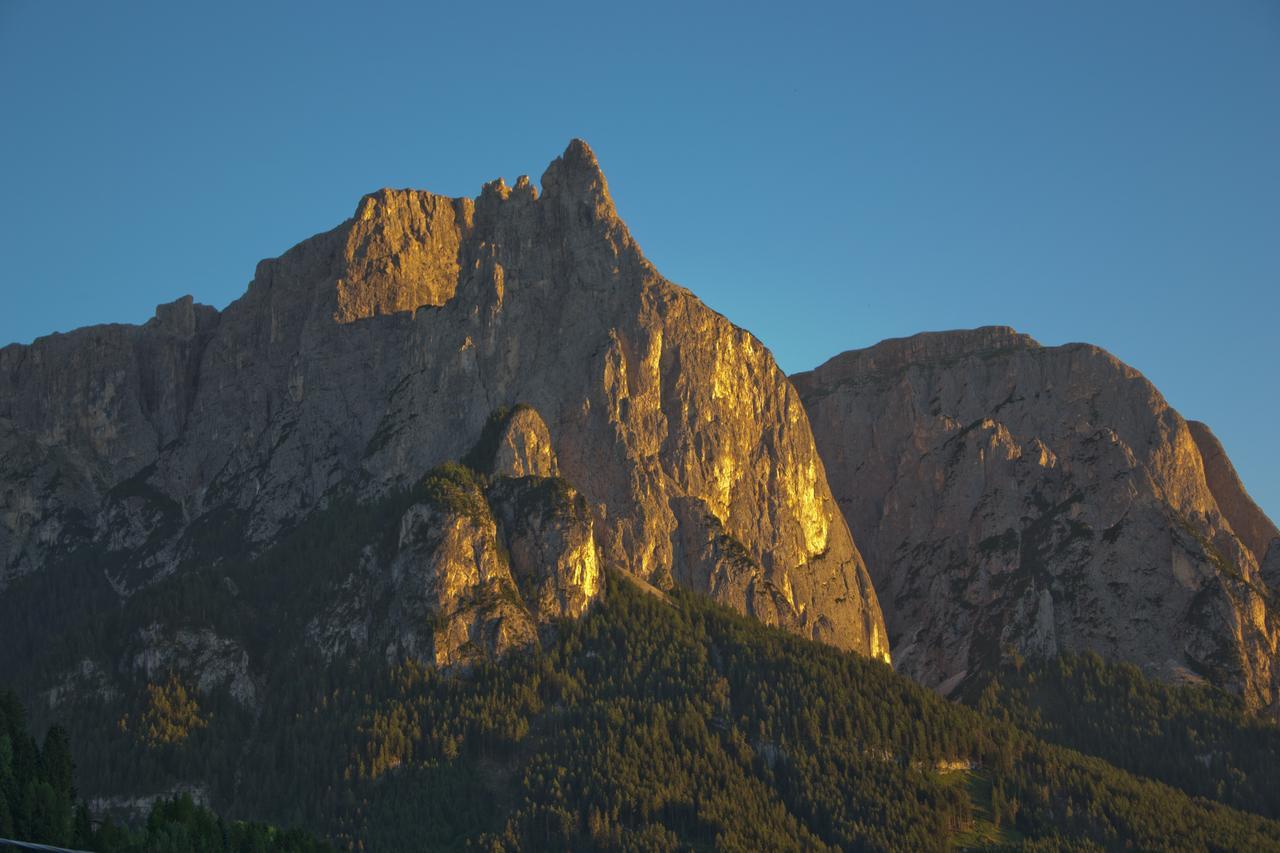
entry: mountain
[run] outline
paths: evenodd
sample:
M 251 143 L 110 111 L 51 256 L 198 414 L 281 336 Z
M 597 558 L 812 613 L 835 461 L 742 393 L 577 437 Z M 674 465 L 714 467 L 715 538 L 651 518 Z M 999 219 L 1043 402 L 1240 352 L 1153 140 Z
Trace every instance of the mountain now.
M 1280 749 L 1274 724 L 1251 711 L 1277 707 L 1275 578 L 1280 542 L 1206 426 L 1184 422 L 1138 374 L 1093 347 L 1044 348 L 1006 328 L 923 336 L 841 356 L 791 384 L 758 341 L 658 274 L 626 231 L 593 152 L 577 140 L 533 183 L 492 181 L 473 199 L 387 189 L 362 198 L 352 218 L 260 265 L 245 295 L 221 312 L 183 297 L 143 324 L 93 327 L 0 349 L 0 684 L 0 822 L 50 839 L 87 838 L 104 850 L 189 849 L 322 841 L 349 849 L 930 849 L 1024 843 L 1034 848 L 1280 849 L 1268 764 Z M 1174 690 L 1075 650 L 1138 663 L 1148 675 L 1229 689 Z M 137 817 L 151 811 L 145 827 L 93 829 L 88 814 Z
M 991 675 L 1014 655 L 1048 660 L 1063 652 L 1096 652 L 1106 659 L 1131 662 L 1153 677 L 1173 683 L 1207 682 L 1241 696 L 1249 708 L 1280 712 L 1280 613 L 1275 582 L 1276 529 L 1249 498 L 1209 428 L 1185 421 L 1141 374 L 1097 347 L 1080 344 L 1046 348 L 1008 328 L 923 334 L 841 354 L 812 371 L 792 377 L 804 401 L 836 498 L 865 554 L 884 609 L 896 668 L 947 695 Z
M 1258 561 L 1263 582 L 1273 589 L 1280 586 L 1280 531 L 1248 494 L 1220 442 L 1207 425 L 1197 421 L 1188 421 L 1187 425 L 1200 453 L 1204 467 L 1206 482 L 1220 510 L 1241 542 Z
M 556 472 L 582 493 L 592 553 L 652 584 L 685 583 L 768 622 L 865 654 L 886 655 L 882 621 L 864 565 L 831 498 L 798 398 L 764 346 L 653 270 L 618 217 L 597 161 L 585 144 L 577 140 L 545 171 L 542 196 L 525 177 L 511 187 L 492 181 L 476 199 L 448 199 L 425 192 L 384 190 L 362 199 L 353 218 L 260 265 L 247 293 L 221 313 L 186 298 L 160 308 L 146 325 L 94 327 L 0 350 L 0 558 L 7 601 L 22 597 L 17 581 L 35 572 L 55 573 L 66 554 L 90 546 L 120 600 L 200 557 L 202 530 L 260 547 L 342 492 L 369 498 L 410 485 L 438 464 L 467 455 L 494 411 L 521 404 L 529 414 L 510 427 L 545 443 Z
M 887 660 L 886 632 L 867 569 L 830 494 L 799 397 L 760 342 L 657 274 L 620 221 L 595 155 L 577 140 L 543 174 L 541 194 L 528 179 L 489 182 L 475 200 L 385 189 L 361 199 L 352 218 L 259 265 L 245 295 L 220 312 L 184 296 L 144 324 L 93 327 L 0 349 L 0 646 L 0 680 L 15 686 L 38 719 L 53 718 L 81 700 L 103 702 L 114 719 L 148 717 L 148 739 L 186 738 L 208 720 L 200 709 L 168 719 L 181 689 L 197 709 L 231 701 L 226 713 L 254 718 L 302 659 L 328 665 L 367 658 L 452 668 L 535 644 L 559 619 L 580 617 L 599 595 L 606 568 L 660 591 L 680 583 L 765 622 L 847 650 Z

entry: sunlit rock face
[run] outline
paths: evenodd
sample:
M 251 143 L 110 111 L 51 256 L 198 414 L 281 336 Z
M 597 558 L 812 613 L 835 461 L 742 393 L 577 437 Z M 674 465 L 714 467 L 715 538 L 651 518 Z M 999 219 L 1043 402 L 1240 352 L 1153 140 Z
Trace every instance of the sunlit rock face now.
M 495 440 L 491 458 L 476 460 L 482 469 L 495 476 L 516 478 L 529 476 L 546 477 L 558 476 L 559 471 L 548 428 L 537 411 L 525 405 L 518 405 L 508 413 L 499 413 L 486 426 Z M 481 453 L 489 451 L 487 446 L 480 449 Z
M 402 658 L 428 661 L 440 667 L 467 663 L 490 654 L 499 654 L 537 641 L 536 622 L 521 601 L 505 555 L 500 550 L 498 531 L 491 514 L 475 515 L 425 503 L 412 506 L 402 518 L 398 555 L 390 566 L 393 590 L 391 620 L 396 632 L 386 650 L 392 662 Z
M 453 296 L 459 280 L 458 256 L 461 240 L 471 227 L 475 208 L 472 199 L 450 199 L 426 192 L 383 190 L 365 197 L 341 236 L 341 255 L 334 268 L 334 321 L 345 323 L 375 316 L 446 304 Z
M 511 572 L 524 601 L 538 622 L 545 623 L 561 618 L 576 618 L 583 615 L 604 586 L 591 515 L 585 498 L 562 479 L 536 476 L 499 479 L 489 491 L 489 501 L 507 547 Z
M 1172 681 L 1205 679 L 1241 694 L 1254 707 L 1276 707 L 1280 619 L 1260 569 L 1259 547 L 1275 529 L 1247 498 L 1208 429 L 1187 424 L 1141 374 L 1096 347 L 1077 344 L 1047 348 L 1005 327 L 919 335 L 839 355 L 813 371 L 792 377 L 802 395 L 838 501 L 868 559 L 885 613 L 896 668 L 947 694 L 1010 654 L 1043 655 L 1086 650 L 1137 664 L 1150 674 Z
M 660 586 L 685 582 L 748 614 L 843 648 L 887 659 L 886 631 L 867 571 L 831 495 L 800 399 L 761 343 L 658 274 L 643 256 L 617 214 L 594 154 L 577 140 L 544 172 L 541 195 L 529 180 L 491 182 L 476 199 L 452 199 L 412 190 L 383 190 L 360 201 L 352 219 L 260 264 L 246 294 L 221 312 L 181 299 L 143 327 L 96 327 L 0 350 L 0 589 L 28 573 L 57 570 L 59 560 L 87 543 L 106 556 L 95 569 L 122 599 L 191 563 L 211 529 L 260 549 L 338 494 L 370 499 L 412 485 L 441 462 L 467 457 L 494 411 L 523 402 L 488 462 L 495 476 L 539 479 L 501 492 L 508 503 L 549 478 L 563 477 L 575 496 L 529 516 L 494 516 L 512 532 L 511 576 L 533 616 L 580 614 L 607 566 Z M 472 618 L 456 640 L 403 638 L 427 659 L 453 660 L 465 634 L 517 645 L 529 632 L 512 612 Z M 398 569 L 441 614 L 440 581 L 455 576 L 420 530 L 416 558 Z M 487 548 L 489 532 L 437 514 L 418 521 L 455 543 L 439 553 Z M 489 584 L 486 557 L 465 569 Z M 0 606 L 21 607 L 18 596 L 5 591 Z
M 364 546 L 361 555 L 311 611 L 305 629 L 306 643 L 326 661 L 383 657 L 390 666 L 411 662 L 446 668 L 469 665 L 538 643 L 543 632 L 561 619 L 581 617 L 603 592 L 604 583 L 593 529 L 594 520 L 583 497 L 562 479 L 536 476 L 487 478 L 455 463 L 433 470 L 414 492 L 394 527 L 396 536 Z

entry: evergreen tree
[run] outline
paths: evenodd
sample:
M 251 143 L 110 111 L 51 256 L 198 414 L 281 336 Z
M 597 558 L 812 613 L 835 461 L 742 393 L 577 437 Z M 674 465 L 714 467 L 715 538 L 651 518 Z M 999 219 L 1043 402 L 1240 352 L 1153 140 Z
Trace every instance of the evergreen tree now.
M 41 760 L 44 776 L 60 799 L 71 801 L 75 800 L 74 777 L 74 770 L 68 734 L 62 726 L 51 726 L 46 735 L 41 753 Z

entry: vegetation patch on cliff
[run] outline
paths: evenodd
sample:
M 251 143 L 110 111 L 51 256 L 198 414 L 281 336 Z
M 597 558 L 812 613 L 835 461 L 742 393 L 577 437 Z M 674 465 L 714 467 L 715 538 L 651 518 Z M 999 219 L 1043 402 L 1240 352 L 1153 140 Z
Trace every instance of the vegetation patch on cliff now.
M 448 462 L 434 469 L 426 475 L 421 486 L 421 494 L 425 500 L 443 510 L 466 517 L 478 523 L 492 522 L 492 513 L 484 495 L 484 483 L 482 477 L 469 467 L 453 462 Z

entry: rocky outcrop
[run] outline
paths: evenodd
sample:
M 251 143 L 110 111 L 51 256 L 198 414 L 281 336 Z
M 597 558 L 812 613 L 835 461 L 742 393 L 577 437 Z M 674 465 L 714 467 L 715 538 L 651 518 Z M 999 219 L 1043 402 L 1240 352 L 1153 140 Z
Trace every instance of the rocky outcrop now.
M 513 477 L 537 476 L 542 477 L 554 477 L 558 475 L 558 468 L 547 427 L 535 410 L 528 407 L 517 407 L 505 424 L 500 435 L 492 466 L 493 473 L 500 476 Z
M 1277 707 L 1280 623 L 1273 596 L 1262 581 L 1256 531 L 1266 527 L 1207 431 L 1187 424 L 1141 374 L 1096 347 L 1077 344 L 1047 348 L 1005 327 L 925 334 L 839 355 L 813 371 L 793 377 L 805 404 L 838 501 L 867 557 L 884 607 L 896 668 L 948 694 L 1011 654 L 1042 655 L 1089 650 L 1133 663 L 1166 680 L 1206 680 L 1241 694 L 1254 707 Z
M 585 501 L 565 480 L 538 476 L 500 477 L 486 488 L 479 475 L 459 465 L 447 465 L 429 474 L 423 486 L 423 499 L 410 506 L 400 519 L 397 551 L 386 571 L 366 571 L 362 586 L 383 586 L 388 615 L 386 626 L 370 625 L 360 636 L 387 634 L 380 643 L 391 663 L 410 658 L 444 667 L 470 663 L 538 642 L 539 630 L 561 618 L 579 618 L 602 591 L 603 583 L 592 519 Z
M 443 305 L 454 296 L 459 277 L 458 259 L 461 240 L 471 226 L 475 207 L 470 199 L 449 199 L 425 192 L 384 190 L 364 198 L 351 222 L 343 230 L 340 260 L 335 266 L 333 319 L 344 324 L 368 317 Z
M 464 460 L 476 470 L 495 476 L 510 477 L 523 477 L 527 476 L 558 477 L 559 471 L 548 428 L 536 410 L 526 404 L 518 404 L 511 408 L 500 408 L 491 414 L 478 441 Z
M 1272 589 L 1280 591 L 1280 540 L 1273 540 L 1261 564 L 1260 572 L 1263 579 Z
M 388 654 L 392 659 L 413 658 L 444 666 L 465 663 L 488 654 L 502 654 L 514 648 L 532 644 L 538 639 L 535 622 L 522 602 L 506 558 L 500 549 L 496 524 L 477 488 L 462 502 L 435 501 L 411 506 L 401 520 L 398 556 L 391 565 L 393 594 L 391 620 L 398 632 Z
M 503 478 L 489 490 L 489 499 L 506 543 L 511 569 L 524 600 L 540 624 L 563 618 L 576 618 L 584 614 L 589 604 L 602 591 L 603 579 L 593 529 L 593 522 L 586 500 L 563 479 L 551 477 L 528 476 L 515 479 Z
M 103 326 L 0 350 L 0 610 L 24 608 L 32 573 L 58 573 L 74 561 L 125 601 L 160 580 L 217 558 L 230 545 L 259 554 L 291 528 L 344 495 L 370 501 L 409 488 L 444 461 L 471 458 L 493 411 L 525 402 L 500 425 L 481 469 L 522 481 L 498 490 L 496 519 L 482 523 L 425 506 L 409 512 L 394 572 L 417 616 L 446 625 L 446 640 L 419 632 L 394 641 L 432 661 L 452 661 L 468 641 L 500 649 L 525 642 L 539 619 L 582 612 L 591 585 L 607 565 L 660 587 L 683 581 L 748 614 L 843 648 L 887 658 L 884 626 L 866 568 L 831 495 L 799 398 L 761 343 L 658 274 L 641 253 L 617 214 L 595 156 L 576 140 L 543 174 L 541 195 L 529 180 L 489 182 L 476 199 L 451 199 L 413 190 L 384 190 L 362 199 L 353 218 L 259 265 L 246 294 L 221 312 L 181 299 L 143 327 Z M 354 610 L 336 622 L 316 621 L 316 641 L 330 650 L 375 639 Z M 510 530 L 512 580 L 531 619 L 505 604 L 499 524 Z M 525 514 L 503 514 L 547 492 L 550 502 Z
M 207 629 L 167 631 L 159 624 L 154 623 L 137 632 L 127 662 L 127 668 L 138 673 L 149 682 L 163 681 L 170 673 L 181 671 L 192 675 L 192 686 L 200 693 L 205 694 L 224 687 L 235 700 L 246 707 L 253 708 L 257 703 L 257 690 L 249 671 L 249 658 L 244 649 L 236 642 Z

